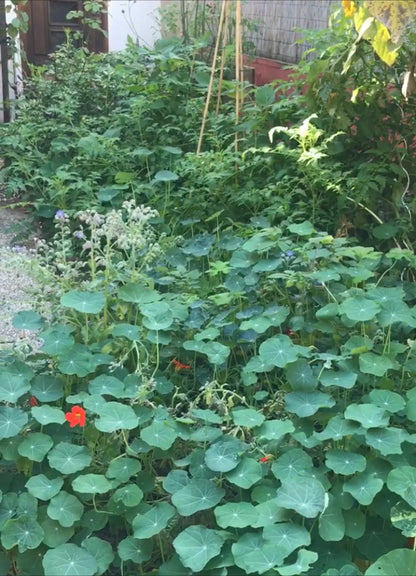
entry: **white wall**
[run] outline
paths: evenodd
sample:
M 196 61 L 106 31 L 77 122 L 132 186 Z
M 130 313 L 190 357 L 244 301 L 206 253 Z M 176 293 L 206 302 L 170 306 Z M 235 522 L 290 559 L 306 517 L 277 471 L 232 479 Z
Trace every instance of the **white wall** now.
M 160 0 L 109 0 L 108 7 L 108 29 L 109 51 L 118 51 L 124 49 L 127 41 L 127 37 L 130 36 L 141 46 L 153 46 L 156 39 L 160 38 L 160 29 L 157 22 L 158 10 L 161 4 Z

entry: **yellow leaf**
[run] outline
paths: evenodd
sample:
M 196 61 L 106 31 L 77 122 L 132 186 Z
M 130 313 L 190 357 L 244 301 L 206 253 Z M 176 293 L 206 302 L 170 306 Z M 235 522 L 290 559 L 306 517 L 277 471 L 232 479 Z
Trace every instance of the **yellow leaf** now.
M 415 20 L 416 10 L 416 0 L 366 0 L 364 4 L 369 13 L 385 26 L 390 30 L 391 41 L 395 44 L 399 44 L 405 30 Z
M 377 32 L 372 41 L 372 45 L 376 53 L 387 65 L 392 66 L 397 58 L 397 51 L 398 47 L 393 46 L 390 41 L 390 34 L 387 28 L 383 25 L 377 22 Z

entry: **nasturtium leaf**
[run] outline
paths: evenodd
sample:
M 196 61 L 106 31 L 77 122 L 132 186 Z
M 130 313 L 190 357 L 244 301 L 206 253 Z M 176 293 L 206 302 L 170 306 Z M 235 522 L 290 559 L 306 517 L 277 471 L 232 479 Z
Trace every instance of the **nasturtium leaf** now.
M 315 436 L 321 440 L 325 440 L 332 439 L 336 441 L 346 436 L 352 435 L 360 429 L 360 425 L 358 423 L 347 420 L 344 419 L 341 415 L 337 415 L 329 420 L 327 425 L 323 431 L 315 434 Z
M 53 445 L 53 440 L 49 435 L 38 432 L 32 432 L 19 444 L 18 451 L 20 455 L 27 458 L 32 461 L 41 462 Z
M 106 475 L 109 478 L 118 480 L 121 482 L 127 482 L 130 478 L 132 476 L 138 473 L 141 469 L 141 464 L 139 460 L 131 458 L 124 457 L 120 458 L 117 458 L 111 461 L 107 470 Z
M 308 363 L 305 359 L 301 358 L 288 365 L 285 370 L 286 377 L 293 391 L 310 391 L 315 389 L 317 385 L 317 379 Z
M 214 512 L 217 523 L 221 528 L 233 527 L 234 528 L 244 528 L 248 526 L 252 526 L 258 519 L 258 511 L 254 505 L 248 502 L 230 502 L 221 506 L 216 506 Z
M 94 372 L 97 366 L 93 354 L 85 347 L 76 344 L 71 348 L 66 349 L 63 353 L 59 355 L 58 364 L 58 368 L 61 373 L 68 375 L 76 375 L 79 377 L 84 377 L 93 372 Z
M 259 528 L 269 526 L 271 526 L 289 519 L 291 514 L 288 510 L 281 508 L 274 500 L 270 499 L 260 503 L 261 504 L 257 504 L 256 509 L 258 513 L 258 517 L 257 521 L 252 524 L 252 528 Z
M 0 402 L 12 403 L 16 403 L 18 399 L 29 391 L 30 387 L 29 381 L 25 377 L 24 375 L 13 374 L 8 372 L 7 369 L 2 369 L 0 373 Z
M 103 574 L 108 569 L 114 558 L 114 553 L 111 544 L 107 541 L 94 536 L 88 537 L 83 541 L 81 545 L 83 549 L 88 551 L 92 555 L 96 562 L 98 567 L 96 574 L 99 576 Z
M 21 516 L 20 518 L 8 520 L 2 529 L 1 536 L 1 544 L 7 551 L 17 546 L 20 553 L 21 553 L 29 549 L 34 549 L 38 547 L 42 541 L 44 536 L 44 533 L 40 525 L 32 518 L 24 516 Z
M 108 521 L 108 515 L 99 510 L 99 512 L 91 509 L 83 515 L 80 521 L 80 525 L 85 528 L 86 528 L 88 532 L 98 532 L 103 529 L 106 525 Z
M 405 408 L 405 401 L 403 397 L 399 394 L 395 392 L 388 390 L 383 390 L 379 389 L 377 390 L 372 390 L 369 395 L 370 402 L 383 409 L 389 412 L 394 413 L 401 411 Z
M 238 426 L 250 428 L 254 427 L 259 426 L 264 422 L 265 416 L 259 412 L 253 409 L 249 408 L 237 408 L 232 411 L 232 416 L 234 423 Z
M 416 537 L 416 512 L 414 508 L 409 506 L 406 502 L 400 501 L 396 505 L 391 508 L 391 515 L 390 515 L 393 526 L 401 531 L 404 536 L 409 537 Z
M 196 409 L 196 408 L 191 410 L 191 415 L 196 418 L 205 422 L 216 424 L 222 424 L 223 418 L 219 415 L 213 411 L 208 409 Z
M 365 514 L 360 510 L 356 508 L 345 510 L 343 513 L 345 521 L 345 535 L 351 538 L 356 539 L 361 538 L 365 532 L 366 518 Z
M 296 224 L 292 224 L 288 226 L 288 230 L 294 234 L 300 236 L 311 236 L 315 231 L 315 230 L 312 224 L 308 221 L 304 221 L 304 222 Z
M 394 362 L 389 358 L 385 356 L 378 355 L 372 352 L 367 352 L 359 356 L 359 364 L 361 372 L 381 377 L 385 375 L 388 370 L 394 368 Z
M 36 517 L 37 513 L 38 506 L 38 502 L 36 498 L 32 495 L 27 493 L 21 493 L 18 497 L 18 501 L 16 511 L 16 516 Z
M 169 420 L 155 421 L 148 426 L 142 429 L 139 436 L 148 444 L 151 446 L 157 447 L 163 450 L 168 450 L 177 438 L 177 433 L 173 421 Z
M 0 439 L 6 438 L 10 438 L 17 435 L 27 423 L 28 419 L 27 415 L 24 411 L 20 409 L 7 406 L 0 406 Z
M 32 310 L 25 310 L 19 312 L 15 314 L 12 320 L 12 326 L 18 330 L 38 330 L 42 328 L 44 324 L 44 320 L 41 315 L 36 312 Z
M 91 396 L 87 395 L 81 399 L 77 400 L 73 398 L 69 397 L 66 398 L 67 402 L 70 402 L 76 404 L 83 404 L 84 409 L 88 410 L 98 415 L 102 409 L 107 402 L 101 395 L 93 395 Z
M 228 472 L 237 466 L 241 455 L 248 447 L 239 440 L 234 437 L 228 436 L 223 436 L 223 437 L 211 445 L 205 453 L 205 462 L 209 469 L 218 472 Z
M 59 494 L 51 499 L 47 509 L 47 513 L 50 518 L 59 522 L 62 526 L 67 527 L 71 526 L 83 516 L 84 506 L 77 497 L 62 490 Z
M 206 355 L 210 363 L 216 365 L 220 365 L 224 363 L 227 359 L 230 353 L 230 348 L 218 342 L 214 342 L 210 341 L 208 342 L 193 340 L 183 342 L 183 349 L 201 353 Z
M 353 388 L 356 382 L 357 378 L 357 374 L 353 372 L 340 371 L 330 370 L 324 370 L 320 376 L 320 381 L 323 386 L 327 387 L 334 386 L 347 389 Z
M 236 565 L 244 570 L 248 573 L 262 574 L 267 571 L 276 566 L 280 566 L 283 562 L 284 558 L 284 552 L 279 549 L 274 543 L 266 542 L 259 533 L 255 533 L 247 532 L 236 542 L 232 546 L 232 551 Z
M 250 457 L 242 457 L 237 467 L 226 473 L 226 477 L 229 482 L 244 489 L 248 489 L 262 478 L 263 474 L 262 464 Z
M 34 406 L 31 411 L 33 416 L 41 425 L 45 425 L 53 423 L 60 424 L 65 424 L 65 415 L 63 411 L 56 407 L 47 405 L 41 406 Z
M 140 564 L 150 559 L 153 548 L 153 543 L 151 539 L 144 540 L 140 540 L 130 536 L 119 542 L 117 549 L 120 558 L 124 561 L 130 560 L 136 564 Z
M 217 505 L 225 494 L 224 489 L 217 486 L 210 480 L 202 478 L 193 479 L 186 485 L 174 493 L 172 497 L 172 502 L 182 516 L 190 516 L 197 512 L 211 508 Z
M 112 489 L 113 485 L 110 481 L 106 479 L 104 475 L 96 474 L 92 474 L 79 475 L 73 479 L 72 484 L 73 490 L 77 492 L 88 494 L 103 494 L 107 492 Z
M 123 286 L 119 289 L 118 296 L 120 300 L 127 302 L 136 303 L 140 305 L 155 302 L 161 299 L 161 295 L 156 291 L 145 286 L 135 283 L 130 283 Z
M 286 434 L 294 432 L 295 429 L 293 423 L 289 420 L 266 420 L 256 431 L 256 436 L 260 442 L 275 440 L 279 440 L 285 436 Z
M 318 526 L 319 530 L 319 534 L 322 539 L 328 542 L 341 541 L 345 534 L 345 521 L 340 503 L 334 497 L 330 497 L 329 503 L 323 512 L 319 517 L 319 522 Z
M 140 310 L 143 315 L 142 324 L 150 330 L 166 330 L 171 327 L 174 320 L 173 314 L 168 304 L 163 301 L 158 301 L 140 305 Z
M 312 478 L 303 477 L 299 477 L 296 482 L 296 491 L 292 482 L 283 482 L 281 487 L 277 491 L 276 503 L 281 507 L 294 510 L 302 516 L 309 518 L 314 518 L 325 509 L 326 503 L 326 496 L 325 489 L 319 481 Z
M 123 337 L 129 340 L 134 341 L 140 339 L 140 330 L 138 326 L 129 324 L 121 323 L 123 324 L 118 324 L 113 327 L 112 334 L 115 337 Z
M 346 409 L 343 416 L 347 419 L 357 421 L 365 428 L 386 427 L 389 422 L 389 416 L 384 409 L 372 404 L 365 403 L 361 404 L 350 404 Z
M 416 508 L 416 469 L 411 466 L 400 466 L 390 471 L 387 480 L 387 486 L 389 490 L 399 495 L 404 500 L 414 508 Z
M 403 434 L 403 429 L 392 427 L 387 428 L 373 428 L 367 431 L 365 436 L 367 444 L 380 451 L 383 456 L 394 454 L 402 454 L 401 443 L 407 439 Z
M 63 383 L 60 379 L 48 374 L 39 374 L 34 379 L 31 388 L 30 393 L 37 398 L 40 403 L 46 402 L 55 401 L 63 397 Z
M 240 330 L 244 331 L 249 330 L 254 330 L 258 334 L 262 334 L 266 332 L 273 324 L 273 323 L 270 317 L 259 315 L 244 321 L 240 325 Z
M 414 550 L 402 549 L 396 549 L 388 552 L 377 559 L 365 572 L 365 576 L 414 576 L 416 573 L 416 553 Z
M 161 565 L 158 571 L 158 576 L 191 576 L 195 573 L 189 568 L 186 568 L 180 560 L 178 555 L 175 553 L 172 557 Z
M 172 172 L 168 170 L 161 170 L 156 173 L 154 177 L 154 181 L 161 182 L 170 182 L 175 181 L 179 179 L 179 176 L 173 172 Z
M 244 367 L 244 371 L 250 373 L 259 373 L 268 372 L 274 369 L 275 367 L 273 364 L 267 363 L 264 359 L 259 356 L 254 356 L 250 358 L 250 359 Z
M 364 322 L 373 319 L 379 311 L 379 305 L 375 301 L 364 298 L 354 297 L 352 298 L 347 298 L 340 306 L 340 312 L 345 314 L 349 319 L 358 322 Z
M 290 565 L 280 566 L 278 569 L 280 576 L 297 576 L 300 574 L 308 572 L 310 568 L 310 564 L 315 563 L 318 559 L 319 555 L 315 552 L 303 549 L 300 549 L 297 554 L 297 559 L 295 563 Z
M 83 313 L 87 313 L 96 314 L 102 311 L 105 305 L 105 294 L 98 292 L 93 292 L 77 291 L 73 290 L 66 293 L 62 296 L 60 301 L 62 306 L 70 308 Z
M 379 479 L 366 472 L 355 476 L 344 483 L 344 491 L 350 494 L 362 505 L 367 505 L 371 504 L 376 494 L 382 490 L 384 484 L 383 480 Z
M 188 527 L 179 534 L 173 541 L 173 545 L 184 566 L 191 568 L 195 572 L 199 572 L 204 568 L 210 559 L 220 554 L 221 549 L 225 538 L 221 536 L 217 532 L 200 525 L 194 525 Z
M 70 348 L 74 345 L 75 341 L 72 335 L 74 328 L 67 325 L 55 325 L 41 333 L 40 336 L 43 341 L 42 351 L 53 356 L 63 353 L 66 349 Z
M 124 390 L 124 383 L 119 379 L 109 375 L 105 374 L 101 374 L 89 382 L 88 390 L 91 395 L 109 395 L 117 398 L 121 396 Z
M 381 309 L 377 317 L 378 320 L 382 327 L 386 327 L 391 325 L 397 322 L 402 322 L 407 323 L 411 314 L 411 310 L 409 308 L 404 302 L 393 300 L 389 300 L 381 303 Z
M 282 368 L 288 364 L 297 360 L 299 353 L 297 349 L 289 337 L 285 335 L 278 335 L 264 341 L 259 348 L 259 356 L 266 364 L 270 364 Z
M 285 395 L 285 404 L 287 412 L 292 412 L 302 418 L 310 416 L 316 413 L 321 408 L 330 408 L 335 405 L 335 400 L 328 394 L 317 391 L 311 392 L 291 392 Z
M 326 458 L 325 465 L 337 474 L 350 475 L 359 472 L 363 472 L 366 467 L 366 458 L 360 454 L 358 454 L 342 450 L 334 450 L 336 449 L 326 451 Z
M 189 484 L 190 480 L 188 473 L 184 470 L 171 470 L 165 478 L 163 482 L 163 486 L 164 490 L 165 490 L 171 494 L 173 494 L 182 488 Z
M 25 486 L 30 494 L 39 499 L 45 501 L 49 500 L 58 494 L 62 487 L 63 483 L 63 478 L 61 477 L 50 479 L 43 474 L 39 474 L 31 477 L 26 483 Z
M 208 426 L 204 426 L 196 429 L 192 431 L 189 435 L 189 439 L 195 442 L 211 443 L 221 436 L 223 435 L 222 431 L 218 428 Z
M 65 543 L 53 549 L 48 550 L 45 555 L 42 562 L 44 570 L 45 576 L 93 576 L 97 574 L 98 566 L 96 560 L 89 552 L 74 544 L 70 543 Z
M 99 431 L 112 433 L 118 430 L 127 429 L 129 430 L 137 427 L 139 421 L 132 407 L 127 405 L 116 402 L 108 402 L 99 410 L 99 418 L 94 424 Z
M 281 456 L 272 464 L 271 468 L 272 472 L 276 478 L 283 482 L 296 481 L 298 476 L 310 476 L 313 468 L 313 462 L 311 457 L 306 452 L 299 448 L 292 448 Z
M 84 469 L 91 463 L 91 455 L 87 447 L 79 445 L 72 444 L 65 442 L 59 442 L 48 454 L 49 465 L 63 474 L 71 474 Z
M 63 544 L 69 540 L 73 536 L 74 532 L 74 527 L 65 527 L 61 526 L 58 522 L 49 518 L 46 518 L 41 522 L 41 526 L 44 532 L 43 543 L 51 548 L 55 548 Z
M 282 556 L 282 560 L 288 556 L 298 548 L 309 545 L 311 542 L 310 534 L 306 528 L 295 523 L 282 522 L 274 525 L 265 526 L 263 530 L 263 537 L 266 542 L 275 545 L 279 550 Z
M 138 539 L 146 539 L 160 533 L 164 529 L 166 528 L 170 520 L 174 516 L 176 512 L 173 506 L 165 502 L 159 502 L 151 506 L 150 510 L 142 514 L 139 513 L 133 520 L 132 524 L 133 528 L 133 536 Z
M 140 503 L 143 498 L 143 493 L 141 489 L 135 484 L 129 484 L 117 489 L 114 493 L 112 497 L 115 502 L 122 502 L 124 506 L 128 507 L 132 507 L 136 506 Z

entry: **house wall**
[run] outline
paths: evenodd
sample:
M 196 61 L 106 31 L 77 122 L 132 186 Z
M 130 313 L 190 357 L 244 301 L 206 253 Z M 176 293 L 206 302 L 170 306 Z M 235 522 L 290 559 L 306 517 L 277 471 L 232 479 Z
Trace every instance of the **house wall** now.
M 144 46 L 153 46 L 156 39 L 160 37 L 160 28 L 158 24 L 158 10 L 161 5 L 161 0 L 109 0 L 108 5 L 108 39 L 110 51 L 119 51 L 124 49 L 129 35 L 138 44 Z
M 22 88 L 21 76 L 19 73 L 21 69 L 21 65 L 20 56 L 16 50 L 13 58 L 9 56 L 8 63 L 8 98 L 11 102 L 21 92 Z M 3 101 L 7 95 L 3 93 L 2 86 L 3 88 L 3 81 L 1 61 L 1 51 L 0 53 L 0 122 L 4 122 L 5 118 Z M 9 23 L 16 15 L 10 0 L 5 0 L 6 9 L 6 23 Z M 12 119 L 13 116 L 13 106 L 11 106 L 10 115 Z

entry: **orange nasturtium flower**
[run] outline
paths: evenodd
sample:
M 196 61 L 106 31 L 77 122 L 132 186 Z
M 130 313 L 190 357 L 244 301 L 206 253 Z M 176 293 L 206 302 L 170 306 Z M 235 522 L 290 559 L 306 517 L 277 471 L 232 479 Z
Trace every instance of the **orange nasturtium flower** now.
M 354 14 L 356 10 L 355 2 L 352 0 L 342 0 L 342 4 L 344 11 L 346 17 L 352 17 Z
M 69 423 L 71 428 L 72 428 L 78 425 L 84 428 L 86 421 L 86 414 L 85 410 L 81 407 L 76 405 L 72 407 L 71 411 L 65 414 L 65 418 Z
M 185 369 L 187 370 L 191 368 L 191 366 L 180 363 L 179 361 L 174 358 L 172 361 L 173 366 L 174 364 L 175 370 L 175 371 L 179 371 Z

